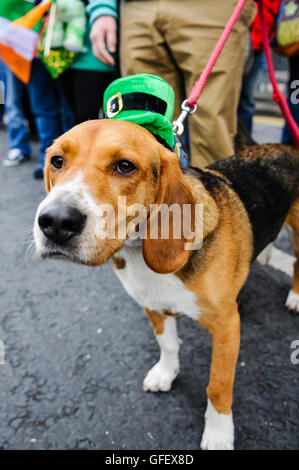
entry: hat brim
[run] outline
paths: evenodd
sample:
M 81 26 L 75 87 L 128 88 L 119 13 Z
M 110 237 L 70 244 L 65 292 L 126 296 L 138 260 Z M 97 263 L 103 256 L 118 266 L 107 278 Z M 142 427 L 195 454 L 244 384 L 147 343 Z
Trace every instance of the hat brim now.
M 167 144 L 172 150 L 175 144 L 173 133 L 172 126 L 169 120 L 165 117 L 160 114 L 156 113 L 141 111 L 133 110 L 135 111 L 122 111 L 111 119 L 115 119 L 122 120 L 132 122 L 141 126 L 145 128 L 154 135 L 159 135 Z

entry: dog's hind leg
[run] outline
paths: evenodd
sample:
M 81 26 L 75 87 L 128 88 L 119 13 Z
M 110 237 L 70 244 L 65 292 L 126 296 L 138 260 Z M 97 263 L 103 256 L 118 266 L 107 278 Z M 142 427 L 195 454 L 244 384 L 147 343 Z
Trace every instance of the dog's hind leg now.
M 144 379 L 143 386 L 144 391 L 150 391 L 154 392 L 161 391 L 170 391 L 172 383 L 177 376 L 179 371 L 179 339 L 177 335 L 176 319 L 174 316 L 170 316 L 153 311 L 151 311 L 145 308 L 144 310 L 152 324 L 157 341 L 160 347 L 160 359 L 148 373 Z
M 296 258 L 294 265 L 294 273 L 293 284 L 286 301 L 286 305 L 289 310 L 299 313 L 299 199 L 293 205 L 287 217 L 286 221 L 286 225 L 290 226 L 292 230 L 293 235 L 293 239 L 292 243 Z

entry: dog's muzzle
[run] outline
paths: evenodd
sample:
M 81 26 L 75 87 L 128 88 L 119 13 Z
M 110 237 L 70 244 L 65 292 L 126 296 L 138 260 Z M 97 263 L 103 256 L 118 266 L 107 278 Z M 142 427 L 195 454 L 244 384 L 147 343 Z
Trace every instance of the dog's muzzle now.
M 38 224 L 41 230 L 46 237 L 57 245 L 62 246 L 66 245 L 68 242 L 83 231 L 86 221 L 86 215 L 81 212 L 76 208 L 70 206 L 66 206 L 55 204 L 50 204 L 45 207 L 38 216 Z

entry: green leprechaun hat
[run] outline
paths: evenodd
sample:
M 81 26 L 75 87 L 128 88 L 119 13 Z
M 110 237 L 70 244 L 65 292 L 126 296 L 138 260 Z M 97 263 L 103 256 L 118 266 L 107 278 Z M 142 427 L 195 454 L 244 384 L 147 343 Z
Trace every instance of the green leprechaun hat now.
M 145 128 L 150 132 L 162 143 L 172 149 L 175 144 L 172 128 L 171 120 L 174 112 L 174 104 L 175 96 L 172 87 L 165 81 L 158 76 L 147 74 L 135 74 L 115 80 L 106 89 L 104 95 L 104 108 L 107 118 L 124 120 L 138 124 Z

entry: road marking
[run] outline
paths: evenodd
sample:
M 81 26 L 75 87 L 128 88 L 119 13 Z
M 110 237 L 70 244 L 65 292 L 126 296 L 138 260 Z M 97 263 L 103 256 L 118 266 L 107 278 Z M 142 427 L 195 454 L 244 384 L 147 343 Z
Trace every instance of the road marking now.
M 289 277 L 293 277 L 294 272 L 294 268 L 293 266 L 296 259 L 295 257 L 286 253 L 279 249 L 277 249 L 274 245 L 272 248 L 272 253 L 268 264 L 272 266 L 272 267 L 281 271 L 288 275 Z
M 262 116 L 254 116 L 253 120 L 254 122 L 255 123 L 260 124 L 282 128 L 284 126 L 285 122 L 283 118 Z

